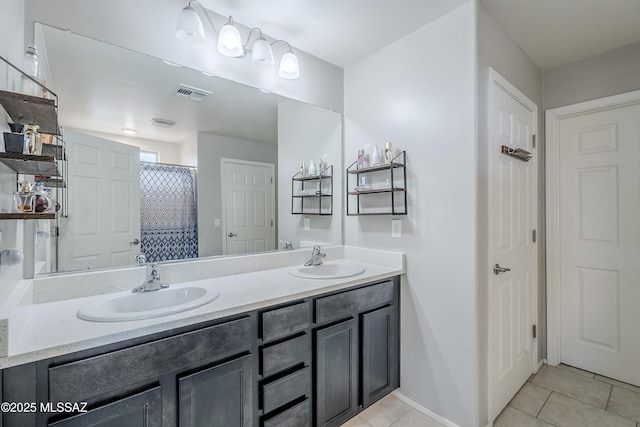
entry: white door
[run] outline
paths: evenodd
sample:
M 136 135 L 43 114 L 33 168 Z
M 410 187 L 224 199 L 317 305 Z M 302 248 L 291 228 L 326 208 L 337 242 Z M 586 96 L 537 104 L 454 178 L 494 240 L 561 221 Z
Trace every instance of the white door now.
M 561 346 L 560 350 L 561 362 L 640 386 L 640 104 L 586 113 L 558 120 L 559 184 L 559 202 Z
M 489 277 L 490 366 L 491 420 L 496 417 L 534 371 L 537 358 L 532 330 L 536 317 L 537 256 L 532 234 L 536 226 L 536 150 L 533 146 L 533 138 L 536 128 L 536 106 L 496 73 L 492 72 L 490 93 L 489 156 L 489 258 L 491 264 L 487 270 Z M 522 149 L 534 156 L 527 162 L 501 153 L 503 145 L 511 149 Z M 504 272 L 494 272 L 495 264 L 511 270 Z
M 275 250 L 275 231 L 274 222 L 275 210 L 274 175 L 275 166 L 271 164 L 229 159 L 222 159 L 223 229 L 223 248 L 224 254 L 239 254 Z
M 59 247 L 60 254 L 59 267 L 61 271 L 116 267 L 134 264 L 136 255 L 140 252 L 140 246 L 130 243 L 140 239 L 140 193 L 139 148 L 95 137 L 72 132 L 66 132 L 68 159 L 69 217 L 61 220 Z

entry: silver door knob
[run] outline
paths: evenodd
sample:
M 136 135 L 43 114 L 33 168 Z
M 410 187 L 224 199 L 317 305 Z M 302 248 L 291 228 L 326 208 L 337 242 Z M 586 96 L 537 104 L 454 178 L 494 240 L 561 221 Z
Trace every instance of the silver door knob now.
M 131 246 L 135 246 L 139 244 L 140 243 L 139 239 L 135 238 L 137 239 L 132 240 L 134 241 L 129 242 L 130 247 Z
M 502 267 L 498 264 L 495 264 L 494 268 L 493 266 L 493 271 L 495 275 L 511 271 L 511 269 L 507 267 Z
M 230 232 L 228 233 L 228 237 L 233 237 L 237 236 L 237 234 Z

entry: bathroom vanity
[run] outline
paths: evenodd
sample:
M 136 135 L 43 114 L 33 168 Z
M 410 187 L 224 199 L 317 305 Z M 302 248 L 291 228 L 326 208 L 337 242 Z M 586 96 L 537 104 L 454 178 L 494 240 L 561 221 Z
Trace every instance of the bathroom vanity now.
M 3 412 L 2 426 L 173 426 L 338 426 L 399 386 L 399 308 L 400 278 L 398 270 L 365 264 L 369 272 L 355 278 L 317 281 L 292 277 L 285 268 L 253 273 L 237 282 L 260 276 L 288 282 L 288 286 L 313 286 L 285 297 L 280 296 L 272 303 L 245 306 L 254 308 L 244 311 L 223 311 L 229 315 L 123 340 L 127 333 L 119 332 L 113 342 L 72 352 L 54 351 L 52 356 L 9 367 L 2 371 L 2 402 L 34 403 L 37 411 Z M 79 325 L 93 325 L 99 330 L 103 324 L 77 320 Z M 221 289 L 220 304 L 224 304 L 225 291 Z M 194 311 L 204 314 L 204 307 Z

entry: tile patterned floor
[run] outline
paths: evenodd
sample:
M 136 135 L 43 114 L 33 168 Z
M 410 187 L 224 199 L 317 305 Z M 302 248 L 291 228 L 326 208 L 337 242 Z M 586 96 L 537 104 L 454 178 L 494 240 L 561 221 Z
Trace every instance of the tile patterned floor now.
M 640 427 L 640 388 L 565 365 L 561 365 L 557 367 L 543 366 L 536 375 L 532 376 L 493 423 L 496 427 Z
M 443 427 L 443 425 L 413 408 L 392 395 L 388 395 L 343 425 L 343 427 Z
M 640 427 L 640 388 L 565 365 L 561 365 L 557 367 L 543 366 L 520 390 L 494 422 L 494 427 Z M 388 395 L 384 398 L 346 423 L 342 427 L 442 427 L 443 425 L 413 408 L 392 395 Z

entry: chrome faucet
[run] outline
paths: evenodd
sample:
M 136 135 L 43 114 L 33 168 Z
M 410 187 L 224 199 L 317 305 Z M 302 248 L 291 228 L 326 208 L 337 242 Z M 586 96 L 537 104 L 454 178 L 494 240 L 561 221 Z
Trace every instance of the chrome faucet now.
M 323 262 L 323 258 L 325 258 L 326 254 L 321 252 L 321 249 L 319 245 L 315 245 L 313 249 L 310 260 L 303 265 L 308 266 L 318 266 L 322 264 Z
M 158 271 L 158 267 L 157 263 L 147 264 L 147 275 L 145 281 L 139 286 L 133 289 L 131 293 L 136 293 L 152 291 L 156 291 L 163 288 L 168 288 L 170 285 L 160 282 L 160 276 Z
M 280 243 L 284 244 L 283 245 L 283 249 L 286 250 L 293 250 L 293 245 L 291 241 L 281 240 L 280 239 Z

